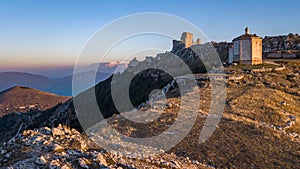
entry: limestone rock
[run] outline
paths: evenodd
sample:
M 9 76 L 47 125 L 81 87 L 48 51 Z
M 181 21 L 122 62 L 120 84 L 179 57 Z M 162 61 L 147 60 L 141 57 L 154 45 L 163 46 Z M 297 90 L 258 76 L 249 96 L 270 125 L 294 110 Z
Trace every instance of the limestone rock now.
M 85 159 L 81 158 L 78 159 L 78 160 L 80 167 L 88 169 L 89 168 L 87 164 L 86 163 Z
M 60 167 L 60 162 L 57 160 L 52 160 L 49 165 L 49 168 L 52 169 L 56 169 Z
M 35 160 L 35 163 L 39 165 L 43 165 L 47 163 L 47 160 L 43 157 L 45 156 L 42 156 L 38 158 Z
M 161 165 L 168 168 L 190 168 L 188 165 L 194 165 L 192 168 L 198 168 L 194 164 L 188 164 L 187 166 L 183 166 L 179 160 L 174 154 L 169 156 L 165 155 L 157 157 L 151 157 L 147 160 L 141 160 L 134 158 L 128 158 L 113 152 L 107 152 L 103 149 L 99 149 L 99 147 L 91 147 L 90 140 L 86 137 L 85 137 L 77 131 L 60 125 L 61 126 L 51 129 L 47 128 L 43 128 L 32 130 L 26 130 L 14 139 L 15 144 L 3 143 L 0 148 L 0 166 L 10 164 L 8 168 L 14 168 L 18 169 L 25 168 L 48 168 L 53 169 L 94 168 L 110 169 L 117 168 L 127 168 L 131 169 L 140 168 L 160 168 L 152 166 Z M 144 148 L 139 145 L 130 145 L 130 149 L 139 148 L 142 152 Z M 120 147 L 125 145 L 119 140 L 115 140 L 120 143 L 115 145 Z M 22 155 L 22 160 L 13 158 Z M 75 146 L 71 146 L 73 142 L 77 142 Z M 132 154 L 128 150 L 127 155 Z M 165 159 L 163 156 L 167 157 L 169 159 Z M 67 134 L 70 137 L 66 137 Z
M 105 159 L 102 154 L 98 153 L 96 159 L 98 162 L 99 160 L 99 163 L 105 166 L 107 166 L 107 163 Z
M 57 144 L 54 144 L 53 149 L 55 151 L 60 151 L 65 149 L 61 146 Z
M 55 136 L 63 136 L 65 134 L 64 131 L 58 128 L 53 128 L 52 131 L 52 135 Z

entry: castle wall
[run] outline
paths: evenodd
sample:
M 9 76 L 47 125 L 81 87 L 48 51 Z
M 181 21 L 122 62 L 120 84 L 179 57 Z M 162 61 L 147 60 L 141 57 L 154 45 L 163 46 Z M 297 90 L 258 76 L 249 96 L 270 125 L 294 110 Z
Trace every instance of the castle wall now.
M 197 45 L 202 44 L 202 40 L 198 38 L 194 43 L 193 41 L 193 45 Z
M 173 40 L 173 43 L 172 52 L 176 53 L 175 52 L 185 48 L 185 43 L 184 45 L 181 41 Z
M 296 58 L 296 54 L 294 53 L 283 53 L 282 57 L 285 59 L 287 59 Z

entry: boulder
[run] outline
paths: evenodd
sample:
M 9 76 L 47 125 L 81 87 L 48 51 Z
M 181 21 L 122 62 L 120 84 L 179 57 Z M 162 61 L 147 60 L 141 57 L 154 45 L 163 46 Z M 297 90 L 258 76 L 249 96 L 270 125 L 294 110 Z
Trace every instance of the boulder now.
M 48 162 L 47 161 L 44 156 L 40 156 L 42 157 L 37 158 L 35 161 L 36 164 L 40 165 L 44 165 Z
M 52 131 L 52 135 L 55 136 L 61 136 L 65 135 L 64 131 L 58 128 L 53 128 Z
M 57 144 L 54 144 L 53 149 L 53 151 L 60 151 L 65 149 L 61 146 Z
M 89 168 L 87 164 L 86 165 L 86 160 L 82 158 L 80 158 L 79 157 L 78 162 L 80 166 L 81 167 L 87 169 Z

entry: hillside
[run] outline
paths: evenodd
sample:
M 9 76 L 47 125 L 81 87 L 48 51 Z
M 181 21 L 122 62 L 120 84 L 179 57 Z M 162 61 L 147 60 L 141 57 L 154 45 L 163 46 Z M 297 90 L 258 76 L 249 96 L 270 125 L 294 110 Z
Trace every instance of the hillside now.
M 61 103 L 66 101 L 71 98 L 70 97 L 66 97 L 60 96 L 42 91 L 36 89 L 25 87 L 20 86 L 16 86 L 6 90 L 0 93 L 0 117 L 13 112 L 27 112 L 33 110 L 45 110 L 51 108 L 59 103 Z
M 47 77 L 34 74 L 25 73 L 21 72 L 0 72 L 0 92 L 15 86 L 24 86 L 41 90 L 59 95 L 66 96 L 72 96 L 72 85 L 73 75 L 55 79 L 51 79 Z M 110 76 L 113 72 L 108 72 L 110 71 L 114 71 L 110 67 L 106 72 L 102 73 L 103 72 L 95 72 L 96 76 L 96 78 L 95 82 L 98 83 L 104 80 Z M 86 72 L 81 72 L 76 76 L 80 81 L 85 82 L 85 79 L 87 75 L 91 74 L 91 70 Z M 84 85 L 85 89 L 87 89 L 93 86 L 85 86 Z
M 275 36 L 265 36 L 263 40 L 263 52 L 274 52 L 284 50 L 295 50 L 299 51 L 300 49 L 300 38 L 298 34 L 297 33 L 295 34 L 291 33 L 287 35 Z
M 204 122 L 207 117 L 210 104 L 210 97 L 211 91 L 209 83 L 211 83 L 203 78 L 198 79 L 199 89 L 191 91 L 201 94 L 201 107 L 197 110 L 198 116 L 194 126 L 189 134 L 176 146 L 163 154 L 157 159 L 161 159 L 171 154 L 175 154 L 172 159 L 178 158 L 181 159 L 188 157 L 190 161 L 196 161 L 202 166 L 217 168 L 298 168 L 300 153 L 299 123 L 300 115 L 299 103 L 300 98 L 299 89 L 300 76 L 299 75 L 300 61 L 285 61 L 279 63 L 285 65 L 287 69 L 280 71 L 266 71 L 262 72 L 248 71 L 243 71 L 241 65 L 239 68 L 231 67 L 227 68 L 228 76 L 227 100 L 224 113 L 220 123 L 211 138 L 204 143 L 199 144 L 199 135 Z M 18 140 L 24 138 L 23 130 L 38 128 L 45 126 L 56 126 L 59 124 L 65 124 L 75 128 L 81 131 L 74 110 L 72 101 L 69 101 L 64 104 L 59 105 L 45 112 L 33 112 L 30 114 L 25 114 L 20 117 L 14 115 L 6 116 L 0 119 L 0 124 L 9 121 L 14 127 L 13 131 L 9 126 L 1 125 L 1 138 L 10 138 L 14 136 Z M 160 133 L 171 125 L 176 118 L 179 107 L 172 106 L 166 109 L 156 110 L 165 112 L 159 119 L 147 125 L 137 125 L 134 123 L 130 123 L 119 115 L 108 117 L 107 121 L 119 132 L 129 136 L 146 138 Z M 26 159 L 32 159 L 37 154 L 33 154 L 20 159 L 13 156 L 9 158 L 4 158 L 1 163 L 5 166 L 16 165 Z M 180 101 L 172 89 L 168 101 L 173 105 L 180 105 Z M 27 139 L 23 140 L 29 147 L 19 146 L 23 148 L 35 149 L 35 146 L 28 142 L 32 139 L 33 135 L 29 135 Z M 70 148 L 64 146 L 64 140 L 57 140 L 56 143 L 68 149 L 58 152 L 62 154 L 70 152 Z M 76 159 L 76 155 L 69 155 L 71 159 L 67 164 L 74 167 L 79 164 L 72 158 Z M 116 143 L 117 138 L 105 139 L 119 146 L 127 145 L 127 143 L 118 141 Z M 107 147 L 91 147 L 87 146 L 88 152 L 94 150 L 101 153 L 100 149 L 107 150 Z M 109 80 L 100 83 L 97 87 L 98 95 L 104 90 L 98 87 L 110 84 Z M 129 163 L 133 160 L 137 163 L 138 159 L 127 159 L 122 157 L 122 163 Z M 60 166 L 65 164 L 63 159 L 57 159 Z M 91 161 L 90 156 L 84 155 L 86 162 Z M 55 154 L 48 154 L 50 159 L 57 153 L 53 152 Z M 48 166 L 51 161 L 48 162 L 40 166 Z M 31 122 L 26 121 L 30 115 Z M 203 74 L 198 74 L 199 77 L 206 76 Z M 152 163 L 153 160 L 143 159 Z M 112 168 L 116 161 L 109 166 Z M 19 128 L 21 132 L 16 135 Z M 187 160 L 182 164 L 188 164 Z M 134 168 L 140 168 L 136 164 Z M 12 148 L 11 152 L 16 149 Z

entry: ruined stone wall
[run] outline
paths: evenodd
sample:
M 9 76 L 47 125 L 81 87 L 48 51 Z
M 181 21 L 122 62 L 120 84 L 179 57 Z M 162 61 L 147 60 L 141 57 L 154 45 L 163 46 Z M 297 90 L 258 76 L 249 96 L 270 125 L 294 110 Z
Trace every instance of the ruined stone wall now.
M 194 43 L 193 41 L 193 45 L 197 45 L 202 44 L 202 41 L 199 37 Z
M 281 51 L 296 50 L 300 50 L 300 35 L 291 33 L 287 35 L 275 36 L 266 36 L 263 40 L 263 52 L 274 52 Z
M 289 59 L 296 58 L 296 54 L 294 53 L 283 53 L 282 56 L 284 59 Z
M 267 58 L 281 58 L 282 57 L 282 53 L 280 52 L 272 52 L 274 53 L 269 53 L 267 54 Z
M 173 44 L 172 51 L 170 52 L 176 53 L 176 52 L 185 48 L 185 43 L 184 45 L 181 41 L 173 40 Z
M 271 52 L 266 55 L 267 58 L 270 59 L 275 59 L 273 58 L 279 59 L 281 58 L 286 59 L 290 59 L 297 58 L 297 57 L 296 53 L 290 52 L 284 52 L 279 51 L 275 52 Z

